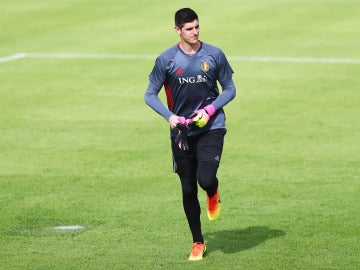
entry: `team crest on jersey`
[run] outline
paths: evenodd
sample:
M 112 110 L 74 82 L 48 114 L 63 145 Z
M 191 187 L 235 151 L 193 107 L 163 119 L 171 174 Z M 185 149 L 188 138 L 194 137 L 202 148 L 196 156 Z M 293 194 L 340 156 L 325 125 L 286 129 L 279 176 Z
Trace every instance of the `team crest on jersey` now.
M 210 67 L 209 63 L 205 61 L 201 63 L 201 70 L 205 72 L 209 71 Z

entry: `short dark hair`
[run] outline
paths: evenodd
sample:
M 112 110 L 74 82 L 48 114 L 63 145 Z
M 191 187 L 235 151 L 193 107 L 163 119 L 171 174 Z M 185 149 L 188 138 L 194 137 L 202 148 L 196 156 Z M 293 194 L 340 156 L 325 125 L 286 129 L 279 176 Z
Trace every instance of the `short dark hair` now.
M 189 8 L 181 8 L 183 9 L 179 9 L 175 14 L 175 25 L 180 28 L 182 28 L 183 27 L 185 23 L 193 22 L 194 20 L 198 20 L 198 16 L 196 13 L 196 12 Z

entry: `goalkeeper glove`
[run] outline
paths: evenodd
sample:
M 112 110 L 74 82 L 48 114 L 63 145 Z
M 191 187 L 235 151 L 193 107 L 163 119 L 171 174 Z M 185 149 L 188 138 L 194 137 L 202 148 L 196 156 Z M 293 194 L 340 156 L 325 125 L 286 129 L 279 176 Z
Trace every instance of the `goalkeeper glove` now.
M 197 127 L 203 128 L 208 122 L 211 116 L 213 116 L 215 112 L 215 107 L 211 104 L 206 106 L 203 109 L 197 110 L 194 112 L 196 115 L 192 120 Z
M 178 129 L 179 130 L 177 135 L 175 138 L 175 142 L 178 146 L 181 149 L 185 151 L 189 150 L 189 148 L 187 140 L 187 126 L 189 122 L 189 119 L 185 119 L 184 117 L 179 117 L 178 121 L 179 121 L 176 126 Z

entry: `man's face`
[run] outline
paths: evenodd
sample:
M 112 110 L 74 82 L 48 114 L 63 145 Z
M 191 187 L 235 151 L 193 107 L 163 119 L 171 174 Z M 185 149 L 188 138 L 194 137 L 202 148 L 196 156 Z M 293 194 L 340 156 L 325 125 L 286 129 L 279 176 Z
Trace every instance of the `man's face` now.
M 189 44 L 195 44 L 198 42 L 199 36 L 200 28 L 198 20 L 194 20 L 194 21 L 189 23 L 185 23 L 183 27 L 182 28 L 176 27 L 175 28 L 176 32 L 180 35 L 182 41 L 184 41 Z

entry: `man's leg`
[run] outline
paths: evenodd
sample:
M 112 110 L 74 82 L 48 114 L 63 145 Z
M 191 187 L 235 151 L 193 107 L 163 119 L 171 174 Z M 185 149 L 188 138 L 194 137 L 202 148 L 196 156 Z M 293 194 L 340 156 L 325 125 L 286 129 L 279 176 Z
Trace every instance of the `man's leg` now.
M 208 202 L 207 210 L 208 218 L 212 221 L 217 220 L 220 214 L 221 208 L 220 199 L 218 189 L 218 180 L 216 176 L 217 172 L 219 166 L 223 148 L 224 138 L 226 131 L 225 129 L 218 129 L 216 130 L 212 130 L 202 135 L 199 139 L 197 146 L 197 158 L 198 162 L 197 173 L 197 177 L 199 184 L 207 193 L 207 204 Z
M 217 172 L 219 166 L 223 148 L 224 141 L 224 137 L 226 133 L 226 129 L 215 129 L 217 130 L 212 130 L 202 135 L 199 138 L 196 151 L 198 167 L 197 168 L 196 176 L 202 189 L 204 189 L 211 198 L 215 194 L 218 187 L 218 180 L 216 176 Z
M 178 148 L 177 146 L 172 139 L 172 148 L 174 161 L 174 165 L 175 171 L 179 176 L 181 182 L 182 192 L 183 206 L 192 235 L 194 244 L 196 242 L 204 243 L 204 241 L 201 230 L 201 226 L 200 215 L 201 211 L 199 202 L 198 197 L 198 192 L 196 174 L 196 160 L 193 151 L 184 151 Z

